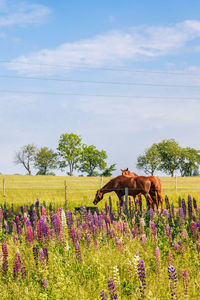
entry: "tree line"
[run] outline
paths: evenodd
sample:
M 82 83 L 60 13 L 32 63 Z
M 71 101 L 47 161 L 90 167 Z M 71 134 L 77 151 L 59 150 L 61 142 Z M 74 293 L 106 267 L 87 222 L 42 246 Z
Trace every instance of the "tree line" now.
M 152 146 L 145 150 L 144 154 L 138 156 L 137 161 L 137 168 L 144 170 L 144 173 L 154 175 L 155 171 L 162 171 L 163 173 L 171 175 L 173 177 L 176 172 L 180 172 L 181 176 L 199 176 L 200 155 L 200 151 L 190 147 L 183 148 L 173 139 L 167 139 L 158 143 L 154 143 Z
M 108 167 L 106 162 L 107 154 L 105 150 L 98 150 L 94 145 L 90 145 L 82 144 L 82 137 L 73 133 L 66 133 L 61 135 L 58 144 L 57 150 L 56 152 L 49 148 L 45 147 L 37 148 L 34 144 L 30 144 L 23 146 L 20 150 L 15 153 L 15 157 L 14 162 L 18 165 L 22 165 L 26 170 L 29 175 L 32 175 L 32 170 L 33 168 L 37 170 L 37 175 L 56 175 L 52 170 L 59 169 L 63 171 L 68 168 L 67 175 L 73 176 L 74 171 L 77 170 L 90 176 L 112 176 L 112 173 L 115 169 L 115 164 L 113 164 Z

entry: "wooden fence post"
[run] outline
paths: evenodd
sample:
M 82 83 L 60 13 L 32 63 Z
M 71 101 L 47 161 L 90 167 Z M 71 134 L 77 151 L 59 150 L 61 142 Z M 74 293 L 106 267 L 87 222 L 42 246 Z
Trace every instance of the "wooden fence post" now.
M 175 175 L 175 192 L 177 195 L 177 175 Z
M 5 178 L 3 178 L 3 197 L 5 197 Z
M 103 183 L 103 176 L 101 176 L 100 187 L 101 190 Z
M 64 181 L 65 193 L 65 211 L 67 212 L 68 207 L 67 196 L 67 187 L 66 180 Z

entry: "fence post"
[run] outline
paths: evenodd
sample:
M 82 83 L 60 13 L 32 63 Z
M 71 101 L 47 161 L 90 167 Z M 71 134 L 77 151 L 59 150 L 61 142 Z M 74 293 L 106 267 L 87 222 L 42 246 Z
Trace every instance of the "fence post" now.
M 5 197 L 5 178 L 3 178 L 3 197 Z
M 67 212 L 68 207 L 67 196 L 67 187 L 66 180 L 64 181 L 65 193 L 65 211 Z
M 100 187 L 101 190 L 103 183 L 103 176 L 101 176 Z
M 125 213 L 127 216 L 128 212 L 128 187 L 125 187 Z
M 177 195 L 177 175 L 175 175 L 175 192 Z

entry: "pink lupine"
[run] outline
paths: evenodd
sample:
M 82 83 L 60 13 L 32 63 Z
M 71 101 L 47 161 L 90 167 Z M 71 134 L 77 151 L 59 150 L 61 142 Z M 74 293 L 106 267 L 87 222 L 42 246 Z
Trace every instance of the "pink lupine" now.
M 156 262 L 157 269 L 159 276 L 160 274 L 161 262 L 160 255 L 160 251 L 158 247 L 157 246 L 155 250 Z
M 46 210 L 44 206 L 42 206 L 41 211 L 42 216 L 46 215 Z
M 197 239 L 197 227 L 196 222 L 192 221 L 191 222 L 190 226 L 192 235 L 195 242 Z
M 2 245 L 3 260 L 2 269 L 2 275 L 5 276 L 6 276 L 8 269 L 8 254 L 7 245 L 5 241 L 4 241 Z
M 184 287 L 184 292 L 185 300 L 188 299 L 189 299 L 188 288 L 189 279 L 188 272 L 187 270 L 182 270 L 183 283 Z
M 117 231 L 122 234 L 123 232 L 123 224 L 120 220 L 117 224 Z
M 173 264 L 172 259 L 172 253 L 170 251 L 168 254 L 168 265 L 171 266 Z
M 26 233 L 26 237 L 29 243 L 32 243 L 33 241 L 33 232 L 32 227 L 30 224 L 27 228 Z

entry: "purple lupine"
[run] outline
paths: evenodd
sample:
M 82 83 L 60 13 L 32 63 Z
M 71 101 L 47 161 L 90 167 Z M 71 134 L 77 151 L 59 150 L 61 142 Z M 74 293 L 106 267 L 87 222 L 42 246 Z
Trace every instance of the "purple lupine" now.
M 199 241 L 196 241 L 196 248 L 200 259 L 200 246 Z
M 118 297 L 117 293 L 113 279 L 108 279 L 107 283 L 110 296 L 110 299 L 118 299 Z
M 188 206 L 188 212 L 189 218 L 192 218 L 193 209 L 192 208 L 192 200 L 190 195 L 188 195 L 188 204 L 187 202 Z
M 179 214 L 181 221 L 183 221 L 185 217 L 185 214 L 183 208 L 181 208 L 183 207 L 179 208 Z
M 184 254 L 183 242 L 180 240 L 178 242 L 179 250 L 182 255 Z
M 101 290 L 100 294 L 101 300 L 105 300 L 109 298 L 108 297 L 106 292 L 103 288 L 103 290 Z
M 168 268 L 168 272 L 170 283 L 170 287 L 172 299 L 175 299 L 173 300 L 177 299 L 176 290 L 177 277 L 176 270 L 173 266 L 169 266 Z
M 179 204 L 179 208 L 183 207 L 182 206 L 182 203 L 180 195 L 178 199 Z
M 48 249 L 47 248 L 43 248 L 43 252 L 46 260 L 47 265 L 48 263 Z
M 74 244 L 74 246 L 77 242 L 77 236 L 76 231 L 74 226 L 72 226 L 70 231 L 72 240 Z
M 8 269 L 8 254 L 7 245 L 5 241 L 4 241 L 2 245 L 3 260 L 2 269 L 2 275 L 5 276 L 6 276 Z
M 169 211 L 170 207 L 169 200 L 166 194 L 165 199 L 166 209 L 168 209 Z
M 90 231 L 88 229 L 85 234 L 86 239 L 87 243 L 88 248 L 89 247 L 91 243 L 90 235 Z
M 172 248 L 173 246 L 174 251 L 177 251 L 178 250 L 178 246 L 177 243 L 173 243 Z
M 185 200 L 183 197 L 182 202 L 182 206 L 184 213 L 184 217 L 186 217 L 187 213 L 186 205 Z
M 23 232 L 22 229 L 21 225 L 18 225 L 18 235 L 21 236 Z
M 39 257 L 41 262 L 44 263 L 46 259 L 45 256 L 43 249 L 40 249 L 39 252 Z
M 156 226 L 154 222 L 151 221 L 149 222 L 150 226 L 152 235 L 155 237 L 157 236 L 157 231 Z
M 51 220 L 52 220 L 52 224 L 56 235 L 57 236 L 60 234 L 61 230 L 61 224 L 59 216 L 57 214 L 53 214 Z
M 77 242 L 75 246 L 75 250 L 78 261 L 80 264 L 82 261 L 82 259 L 80 247 L 79 243 Z
M 14 279 L 17 279 L 19 275 L 21 263 L 21 259 L 20 254 L 19 252 L 16 252 L 15 257 L 13 268 L 13 275 Z
M 137 271 L 138 269 L 138 276 L 140 285 L 139 287 L 140 289 L 141 299 L 144 299 L 145 295 L 146 283 L 146 276 L 145 272 L 144 261 L 142 260 L 138 260 Z
M 184 293 L 185 299 L 189 299 L 188 288 L 189 279 L 188 272 L 187 270 L 182 270 L 182 274 L 184 289 Z
M 39 252 L 37 247 L 35 245 L 33 248 L 33 254 L 36 266 L 38 266 L 38 254 Z
M 16 244 L 18 243 L 18 239 L 16 235 L 14 233 L 13 236 L 13 243 Z
M 151 207 L 151 209 L 149 209 L 149 214 L 150 220 L 153 220 L 154 218 L 154 211 Z
M 197 202 L 195 198 L 193 198 L 193 206 L 195 210 L 196 212 L 197 210 Z
M 24 279 L 26 275 L 26 270 L 25 261 L 23 260 L 21 264 L 21 275 L 22 279 Z
M 169 225 L 167 225 L 166 228 L 166 234 L 168 237 L 170 245 L 172 242 L 172 234 L 171 229 Z
M 10 222 L 12 226 L 13 232 L 13 233 L 17 233 L 17 225 L 16 224 L 12 219 L 11 222 Z

